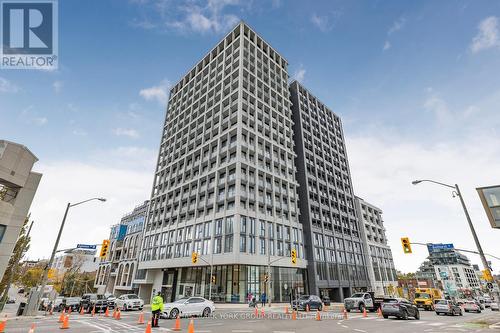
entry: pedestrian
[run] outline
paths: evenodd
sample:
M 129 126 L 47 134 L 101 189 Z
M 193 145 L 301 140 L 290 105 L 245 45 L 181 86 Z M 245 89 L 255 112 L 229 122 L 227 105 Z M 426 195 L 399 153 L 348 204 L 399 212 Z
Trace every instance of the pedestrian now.
M 152 302 L 151 308 L 152 312 L 152 327 L 159 327 L 159 320 L 160 314 L 163 310 L 163 299 L 161 295 L 161 292 L 158 292 L 156 296 L 153 297 Z
M 267 296 L 265 292 L 261 295 L 261 301 L 262 307 L 265 307 L 265 305 L 267 301 Z

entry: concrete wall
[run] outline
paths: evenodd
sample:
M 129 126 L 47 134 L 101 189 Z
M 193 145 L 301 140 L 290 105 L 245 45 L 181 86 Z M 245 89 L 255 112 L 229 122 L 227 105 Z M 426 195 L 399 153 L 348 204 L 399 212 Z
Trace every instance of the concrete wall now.
M 0 279 L 3 278 L 4 273 L 25 219 L 28 215 L 31 204 L 41 179 L 42 175 L 31 171 L 32 168 L 37 159 L 27 148 L 21 145 L 0 139 L 0 224 L 6 227 L 3 237 L 0 241 L 0 275 Z

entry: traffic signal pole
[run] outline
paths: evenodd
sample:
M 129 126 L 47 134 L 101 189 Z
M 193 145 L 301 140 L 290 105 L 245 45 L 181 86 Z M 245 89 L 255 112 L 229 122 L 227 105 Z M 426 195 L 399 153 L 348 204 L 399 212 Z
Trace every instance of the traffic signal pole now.
M 98 200 L 103 202 L 107 200 L 103 198 L 92 198 L 76 203 L 77 204 L 72 204 L 68 202 L 66 208 L 63 219 L 61 223 L 55 243 L 49 261 L 45 267 L 42 275 L 42 279 L 40 287 L 40 291 L 36 298 L 35 306 L 28 305 L 25 315 L 36 315 L 38 311 L 41 296 L 42 296 L 48 280 L 48 276 L 49 270 L 53 263 L 57 250 L 59 243 L 65 224 L 69 209 L 69 208 L 94 200 Z
M 491 270 L 486 259 L 485 255 L 483 251 L 476 232 L 472 222 L 465 203 L 458 184 L 450 185 L 432 180 L 426 179 L 422 180 L 416 180 L 411 183 L 414 185 L 416 185 L 422 182 L 429 182 L 453 189 L 455 194 L 459 197 L 462 207 L 468 223 L 470 229 L 480 257 L 485 270 L 491 275 Z M 497 291 L 496 300 L 497 298 L 497 302 L 500 298 Z

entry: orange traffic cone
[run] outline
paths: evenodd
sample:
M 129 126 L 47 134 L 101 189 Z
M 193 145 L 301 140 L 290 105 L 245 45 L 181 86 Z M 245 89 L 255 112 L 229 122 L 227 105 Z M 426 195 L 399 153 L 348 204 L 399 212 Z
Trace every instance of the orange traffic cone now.
M 69 315 L 66 315 L 64 318 L 63 322 L 60 328 L 61 329 L 68 329 L 69 327 Z
M 79 311 L 80 315 L 84 315 L 84 310 L 83 305 L 80 309 L 80 313 Z
M 366 308 L 363 308 L 363 317 L 367 317 L 367 315 Z
M 315 320 L 317 321 L 321 321 L 321 315 L 319 310 L 317 310 L 316 316 Z
M 105 311 L 105 315 L 104 313 L 105 317 L 109 317 L 109 308 L 107 307 Z
M 115 319 L 118 320 L 122 319 L 121 318 L 121 311 L 118 309 Z
M 310 307 L 308 303 L 306 306 L 306 312 L 309 312 L 310 311 Z
M 151 321 L 148 321 L 147 324 L 146 328 L 145 333 L 152 333 L 151 328 Z
M 188 328 L 187 333 L 194 333 L 194 323 L 193 319 L 191 319 L 188 325 Z
M 115 318 L 116 318 L 117 308 L 114 308 L 112 317 Z
M 289 314 L 289 311 L 288 306 L 285 306 L 285 314 Z
M 181 329 L 181 325 L 180 316 L 178 315 L 176 319 L 174 327 L 171 329 L 174 331 L 180 331 Z
M 95 314 L 95 305 L 94 305 L 91 311 L 91 316 L 94 316 Z
M 348 319 L 348 315 L 346 309 L 344 308 L 343 312 L 343 316 L 344 320 L 347 320 Z
M 138 324 L 144 324 L 144 313 L 141 311 L 140 315 L 139 313 Z
M 72 309 L 70 306 L 68 309 L 68 314 L 71 314 Z
M 28 333 L 34 333 L 35 331 L 35 326 L 34 322 L 31 326 L 30 331 L 29 329 Z
M 264 308 L 261 308 L 261 317 L 264 318 L 265 316 Z
M 382 317 L 383 316 L 380 306 L 377 311 L 377 313 L 378 317 Z
M 256 306 L 254 310 L 254 314 L 256 318 L 257 317 L 258 319 L 259 315 L 259 314 L 257 306 Z
M 65 311 L 64 308 L 60 315 L 58 321 L 60 323 L 62 323 L 64 319 L 65 315 Z
M 6 332 L 5 331 L 6 323 L 6 319 L 5 319 L 1 321 L 0 324 L 0 333 Z
M 292 320 L 297 320 L 297 313 L 294 309 L 292 312 Z

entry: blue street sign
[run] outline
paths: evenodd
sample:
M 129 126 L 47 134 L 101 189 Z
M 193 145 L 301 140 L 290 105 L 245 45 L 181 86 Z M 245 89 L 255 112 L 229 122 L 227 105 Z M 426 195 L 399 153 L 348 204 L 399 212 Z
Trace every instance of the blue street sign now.
M 96 249 L 96 245 L 81 244 L 77 244 L 77 248 L 84 249 L 91 249 L 95 250 Z
M 451 243 L 447 244 L 443 244 L 441 243 L 435 244 L 429 243 L 428 245 L 427 243 L 428 252 L 431 253 L 436 250 L 447 250 L 454 249 L 454 245 Z

